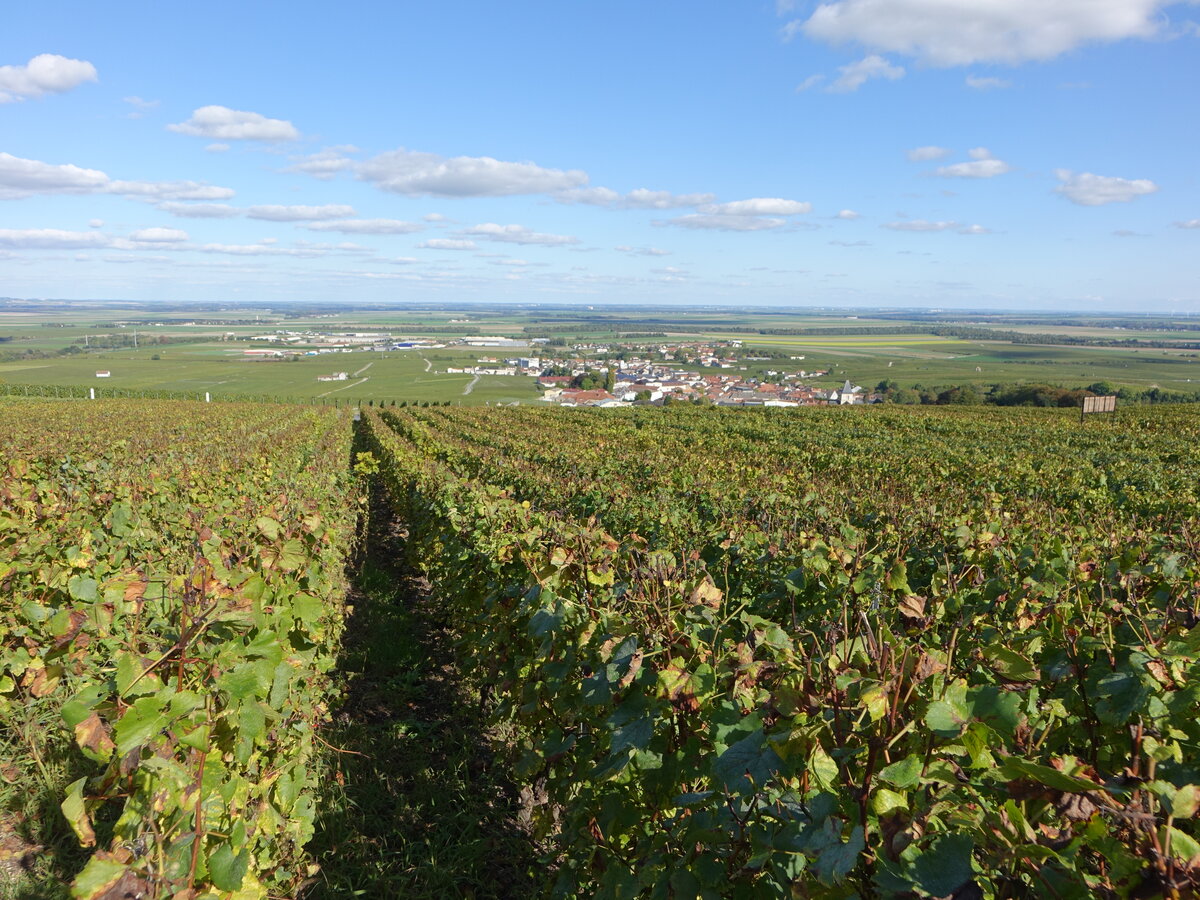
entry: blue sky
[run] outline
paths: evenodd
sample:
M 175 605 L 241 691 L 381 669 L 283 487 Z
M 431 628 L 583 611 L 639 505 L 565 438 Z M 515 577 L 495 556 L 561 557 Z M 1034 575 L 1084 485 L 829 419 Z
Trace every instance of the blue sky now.
M 0 37 L 0 296 L 196 300 L 494 301 L 817 306 L 911 306 L 1200 312 L 1200 173 L 1197 168 L 1200 5 L 1144 0 L 853 0 L 755 2 L 265 3 L 46 3 L 11 4 Z

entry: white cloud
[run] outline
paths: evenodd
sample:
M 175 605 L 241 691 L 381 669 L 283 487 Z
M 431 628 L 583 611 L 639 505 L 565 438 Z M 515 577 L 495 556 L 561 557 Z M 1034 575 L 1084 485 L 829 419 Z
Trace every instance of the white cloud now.
M 148 112 L 154 109 L 160 105 L 160 101 L 156 100 L 150 101 L 137 96 L 123 97 L 123 101 L 136 109 L 126 114 L 126 118 L 135 119 L 140 119 Z
M 167 126 L 168 130 L 178 133 L 223 141 L 232 140 L 252 140 L 274 142 L 295 140 L 300 137 L 298 130 L 289 121 L 268 118 L 258 113 L 234 110 L 217 104 L 196 109 L 186 122 Z
M 984 91 L 1008 88 L 1012 86 L 1012 81 L 994 77 L 985 77 L 968 75 L 965 80 L 966 85 L 972 89 Z
M 138 230 L 130 234 L 130 239 L 136 242 L 161 243 L 177 243 L 189 240 L 187 232 L 178 229 L 159 227 L 151 227 Z
M 525 226 L 515 224 L 503 225 L 492 223 L 486 223 L 463 230 L 460 234 L 468 236 L 478 236 L 489 240 L 516 244 L 558 246 L 579 243 L 579 239 L 572 236 L 534 232 Z
M 320 206 L 298 205 L 261 205 L 251 206 L 247 212 L 248 218 L 281 222 L 315 221 L 346 218 L 357 214 L 353 207 L 342 204 L 326 204 Z
M 125 181 L 109 182 L 105 192 L 127 196 L 161 201 L 174 200 L 224 200 L 233 197 L 235 193 L 233 189 L 209 185 L 193 181 L 155 182 Z
M 186 218 L 232 218 L 241 215 L 241 210 L 226 204 L 197 203 L 165 202 L 157 204 L 156 208 L 175 216 Z
M 1173 224 L 1178 228 L 1187 229 L 1200 229 L 1200 219 L 1190 219 L 1192 220 L 1178 221 Z
M 943 177 L 970 178 L 990 178 L 1005 174 L 1011 171 L 1011 166 L 1001 160 L 995 159 L 987 149 L 981 147 L 972 149 L 967 152 L 972 161 L 937 168 L 934 174 Z
M 654 225 L 666 225 L 698 230 L 718 230 L 748 232 L 775 229 L 787 224 L 786 219 L 739 215 L 719 215 L 691 214 L 664 221 L 655 221 Z
M 94 218 L 89 220 L 88 225 L 93 228 L 99 228 L 103 227 L 105 223 L 103 219 Z
M 923 233 L 954 231 L 963 235 L 977 235 L 990 234 L 991 230 L 979 225 L 964 225 L 955 221 L 928 221 L 919 219 L 901 221 L 886 223 L 880 227 L 896 231 Z
M 589 177 L 582 171 L 545 168 L 530 162 L 506 162 L 487 157 L 444 157 L 436 154 L 411 151 L 400 148 L 377 156 L 357 167 L 358 177 L 386 191 L 415 196 L 425 195 L 446 196 L 507 196 L 558 192 L 586 185 Z
M 744 200 L 702 206 L 699 211 L 707 215 L 722 216 L 787 216 L 807 214 L 813 209 L 811 203 L 775 198 L 753 198 Z
M 0 66 L 0 104 L 19 101 L 29 98 L 37 98 L 49 93 L 62 93 L 76 87 L 85 82 L 97 80 L 97 71 L 92 63 L 52 54 L 39 54 L 24 65 L 12 65 Z
M 467 240 L 439 239 L 431 239 L 418 244 L 418 249 L 449 250 L 473 250 L 477 249 L 477 245 L 473 241 Z
M 309 230 L 318 231 L 330 231 L 349 234 L 404 234 L 422 231 L 424 227 L 419 224 L 400 220 L 379 218 L 381 219 L 354 219 L 331 222 L 324 222 L 307 226 Z
M 563 203 L 579 203 L 611 208 L 626 209 L 660 210 L 691 207 L 713 201 L 716 197 L 710 193 L 673 194 L 669 191 L 653 190 L 641 188 L 633 190 L 624 195 L 603 186 L 593 188 L 578 188 L 557 193 L 555 199 Z
M 836 216 L 836 218 L 844 220 L 855 220 L 861 217 L 861 214 L 853 210 L 847 209 L 842 209 Z
M 881 78 L 894 81 L 905 76 L 905 68 L 898 66 L 894 66 L 881 56 L 871 55 L 856 62 L 839 68 L 840 75 L 826 90 L 833 93 L 846 93 L 855 91 L 870 79 Z
M 656 257 L 671 255 L 671 251 L 653 247 L 637 247 L 626 245 L 621 245 L 614 248 L 616 251 L 629 254 Z
M 1041 0 L 831 0 L 820 4 L 807 20 L 793 20 L 784 31 L 790 36 L 798 33 L 834 44 L 856 43 L 884 52 L 904 53 L 931 65 L 952 66 L 989 62 L 1014 64 L 1032 60 L 1047 60 L 1085 44 L 1151 37 L 1161 29 L 1160 13 L 1173 0 L 1056 0 L 1052 4 Z
M 805 92 L 819 85 L 824 81 L 826 76 L 822 74 L 815 74 L 809 76 L 802 82 L 796 86 L 795 91 L 799 93 Z
M 358 148 L 351 145 L 339 145 L 325 148 L 316 153 L 298 157 L 293 157 L 294 163 L 283 171 L 307 174 L 321 180 L 331 180 L 337 173 L 350 169 L 356 162 L 345 154 L 358 152 Z
M 56 165 L 34 160 L 24 159 L 0 151 L 0 199 L 13 199 L 40 193 L 88 194 L 101 190 L 107 185 L 109 178 L 104 172 L 71 165 Z
M 282 247 L 274 246 L 275 240 L 270 240 L 255 244 L 239 245 L 212 243 L 190 248 L 202 253 L 239 256 L 283 256 L 307 258 L 315 258 L 327 255 L 328 251 L 332 248 L 327 245 L 316 245 L 305 247 Z
M 1061 183 L 1055 191 L 1077 205 L 1098 206 L 1116 202 L 1129 202 L 1139 196 L 1155 193 L 1160 188 L 1153 182 L 1146 179 L 1130 180 L 1118 177 L 1097 175 L 1090 173 L 1082 173 L 1076 174 L 1069 170 L 1061 169 L 1054 172 Z
M 0 229 L 0 247 L 8 247 L 18 249 L 84 249 L 110 246 L 113 240 L 107 235 L 97 232 L 76 232 L 54 229 Z
M 423 220 L 430 223 L 437 223 L 449 221 L 446 216 L 436 213 L 430 213 L 423 216 Z
M 230 149 L 230 145 L 226 143 L 214 143 L 208 145 L 204 148 L 206 152 L 215 153 L 221 153 L 226 152 Z
M 907 157 L 910 161 L 917 162 L 931 161 L 944 158 L 949 155 L 951 151 L 949 149 L 931 145 L 919 147 L 907 151 Z
M 385 260 L 387 263 L 395 265 L 411 265 L 420 262 L 420 259 L 415 257 L 397 257 Z

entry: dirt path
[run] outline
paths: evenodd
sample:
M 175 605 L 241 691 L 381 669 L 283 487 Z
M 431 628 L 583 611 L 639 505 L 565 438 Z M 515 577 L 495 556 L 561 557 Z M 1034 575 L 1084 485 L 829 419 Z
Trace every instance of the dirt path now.
M 318 398 L 327 396 L 353 387 L 357 387 L 369 380 L 369 376 L 368 376 L 361 379 L 360 381 L 345 385 L 345 386 L 333 389 L 317 395 Z
M 303 900 L 352 897 L 452 898 L 524 898 L 534 895 L 535 860 L 528 835 L 518 827 L 516 795 L 492 749 L 481 722 L 479 697 L 462 679 L 456 667 L 451 630 L 426 581 L 404 565 L 404 533 L 377 498 L 367 548 L 350 598 L 355 610 L 347 626 L 339 675 L 345 682 L 345 701 L 322 738 L 345 751 L 335 755 L 310 849 L 322 869 L 302 895 Z
M 373 362 L 368 362 L 368 363 L 353 373 L 351 377 L 358 377 L 373 365 Z
M 480 375 L 475 375 L 469 383 L 464 387 L 463 394 L 465 396 L 470 394 L 480 379 Z

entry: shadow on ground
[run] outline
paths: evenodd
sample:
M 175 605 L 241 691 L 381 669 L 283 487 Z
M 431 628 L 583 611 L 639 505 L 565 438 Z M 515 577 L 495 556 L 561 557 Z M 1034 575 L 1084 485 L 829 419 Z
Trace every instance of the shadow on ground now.
M 374 502 L 368 546 L 350 598 L 355 610 L 348 622 L 339 669 L 345 685 L 345 702 L 322 737 L 340 750 L 328 772 L 314 838 L 308 848 L 321 869 L 302 894 L 303 900 L 356 897 L 383 898 L 523 898 L 535 895 L 535 855 L 528 836 L 517 826 L 514 793 L 493 757 L 479 711 L 480 701 L 459 676 L 454 664 L 453 638 L 425 581 L 404 566 L 403 533 L 384 506 Z

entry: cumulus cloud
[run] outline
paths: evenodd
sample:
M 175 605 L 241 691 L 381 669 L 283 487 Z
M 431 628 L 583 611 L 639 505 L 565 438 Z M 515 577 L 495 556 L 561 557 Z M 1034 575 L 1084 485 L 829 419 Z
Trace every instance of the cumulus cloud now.
M 417 245 L 419 249 L 450 250 L 468 251 L 477 249 L 477 245 L 473 241 L 435 238 L 423 242 Z
M 103 172 L 71 165 L 57 165 L 13 156 L 7 153 L 0 152 L 0 199 L 15 199 L 43 193 L 87 194 L 103 190 L 109 184 L 109 177 Z
M 976 235 L 991 234 L 990 230 L 980 225 L 964 225 L 956 221 L 930 221 L 919 219 L 908 220 L 886 223 L 881 226 L 890 230 L 906 232 L 925 233 L 953 231 L 965 235 Z
M 105 223 L 103 219 L 94 218 L 88 221 L 89 227 L 95 228 L 99 228 L 103 227 Z
M 507 162 L 488 157 L 444 157 L 437 154 L 411 151 L 402 148 L 381 154 L 357 166 L 358 177 L 385 191 L 415 196 L 507 196 L 558 192 L 587 185 L 588 175 L 580 170 L 563 170 L 546 168 L 530 162 Z
M 1048 60 L 1084 44 L 1150 37 L 1161 31 L 1160 13 L 1173 0 L 1057 0 L 1053 4 L 1040 0 L 830 0 L 819 5 L 808 19 L 790 21 L 784 32 L 790 36 L 798 33 L 836 45 L 855 43 L 880 51 L 905 54 L 935 66 L 954 66 L 988 62 L 1015 64 L 1032 60 Z
M 930 145 L 915 148 L 907 151 L 907 157 L 910 161 L 917 162 L 933 161 L 944 158 L 950 154 L 950 150 L 942 147 Z
M 233 189 L 210 185 L 193 181 L 153 182 L 131 181 L 112 181 L 105 187 L 105 192 L 154 201 L 185 200 L 210 201 L 230 199 L 235 193 Z
M 7 247 L 17 249 L 83 249 L 109 247 L 113 240 L 107 235 L 97 232 L 78 232 L 55 229 L 0 229 L 0 247 Z
M 1173 224 L 1178 228 L 1187 229 L 1200 229 L 1200 219 L 1190 219 L 1192 220 L 1177 221 Z
M 330 180 L 338 173 L 351 168 L 356 162 L 345 154 L 357 152 L 358 148 L 351 145 L 339 145 L 325 148 L 316 153 L 293 158 L 293 163 L 283 171 L 306 174 L 321 180 Z
M 380 219 L 352 219 L 330 222 L 323 222 L 307 226 L 309 230 L 318 231 L 329 231 L 350 234 L 404 234 L 422 231 L 425 227 L 416 223 L 399 220 L 378 218 Z
M 321 206 L 301 205 L 261 205 L 251 206 L 247 212 L 248 218 L 281 222 L 316 221 L 346 218 L 357 214 L 353 207 L 341 204 L 326 204 Z
M 137 242 L 150 243 L 178 243 L 190 240 L 187 232 L 177 229 L 161 227 L 149 227 L 134 232 L 130 235 L 130 239 Z
M 82 168 L 74 165 L 59 165 L 16 157 L 6 153 L 0 153 L 0 199 L 18 199 L 38 194 L 88 194 L 107 193 L 154 201 L 175 200 L 222 200 L 235 195 L 232 189 L 191 181 L 157 182 L 127 181 L 113 181 L 102 171 Z
M 823 74 L 815 74 L 809 76 L 803 81 L 796 86 L 795 91 L 799 93 L 805 92 L 819 85 L 824 81 L 826 76 Z
M 1061 183 L 1054 191 L 1077 205 L 1090 206 L 1098 206 L 1116 202 L 1129 202 L 1137 197 L 1154 193 L 1160 190 L 1155 183 L 1147 179 L 1132 180 L 1111 176 L 1102 176 L 1089 173 L 1074 173 L 1070 170 L 1060 169 L 1054 173 Z
M 10 65 L 0 66 L 0 104 L 20 101 L 29 98 L 37 98 L 49 93 L 64 93 L 86 82 L 97 80 L 97 71 L 92 63 L 53 54 L 39 54 L 23 65 Z
M 906 75 L 903 67 L 893 65 L 879 55 L 870 55 L 858 61 L 839 68 L 840 75 L 826 90 L 833 93 L 846 93 L 856 91 L 869 80 L 879 78 L 895 81 Z
M 660 210 L 691 207 L 710 202 L 716 198 L 712 193 L 674 194 L 668 191 L 652 190 L 642 188 L 633 190 L 624 195 L 605 187 L 571 189 L 555 194 L 555 199 L 560 202 L 569 204 L 578 203 L 610 208 L 627 209 L 647 209 Z
M 994 77 L 984 77 L 968 75 L 965 80 L 966 85 L 975 90 L 986 91 L 990 90 L 1005 89 L 1012 86 L 1012 81 Z
M 156 208 L 174 216 L 186 218 L 232 218 L 241 215 L 241 210 L 226 204 L 167 202 L 157 204 Z
M 530 245 L 558 246 L 579 243 L 579 239 L 571 236 L 535 232 L 524 226 L 515 224 L 501 225 L 494 223 L 485 223 L 463 230 L 460 234 L 467 236 L 476 236 L 493 241 Z
M 268 118 L 258 113 L 235 110 L 220 105 L 211 105 L 196 109 L 188 120 L 182 123 L 168 125 L 167 129 L 173 132 L 223 141 L 232 140 L 251 140 L 273 142 L 296 140 L 301 135 L 290 121 Z
M 787 224 L 786 219 L 741 215 L 723 215 L 691 214 L 664 221 L 655 221 L 654 225 L 680 227 L 697 230 L 717 230 L 747 232 L 777 229 Z
M 671 251 L 653 247 L 636 247 L 628 245 L 621 245 L 614 248 L 616 251 L 629 254 L 656 257 L 671 255 Z
M 775 198 L 753 198 L 744 200 L 701 206 L 700 212 L 708 215 L 723 216 L 786 216 L 808 214 L 812 209 L 811 203 Z
M 963 178 L 990 178 L 1005 174 L 1011 171 L 1011 166 L 1004 162 L 994 158 L 986 148 L 975 148 L 967 152 L 972 161 L 937 168 L 934 174 L 942 177 Z
M 844 220 L 855 220 L 861 217 L 861 214 L 853 210 L 847 209 L 842 209 L 836 216 L 836 218 Z

